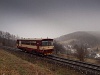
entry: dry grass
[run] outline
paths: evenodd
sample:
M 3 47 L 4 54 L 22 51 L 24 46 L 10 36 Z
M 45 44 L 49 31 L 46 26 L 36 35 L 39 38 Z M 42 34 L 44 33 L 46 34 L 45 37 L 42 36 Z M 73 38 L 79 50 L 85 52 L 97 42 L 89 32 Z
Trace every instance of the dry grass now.
M 53 62 L 53 64 L 47 61 L 46 63 L 43 59 L 43 61 L 38 61 L 38 63 L 37 64 L 42 67 L 48 69 L 53 72 L 57 75 L 81 75 L 81 74 L 72 69 L 69 69 L 64 66 L 62 66 L 60 65 L 55 63 L 55 65 Z
M 62 65 L 55 64 L 51 62 L 51 63 L 47 60 L 49 59 L 44 59 L 44 58 L 42 59 L 39 57 L 32 55 L 32 56 L 29 54 L 23 53 L 25 52 L 19 53 L 18 53 L 14 51 L 4 50 L 0 49 L 0 74 L 3 75 L 3 74 L 6 75 L 83 75 L 79 73 L 72 69 L 68 68 L 64 67 L 66 66 L 60 66 Z
M 16 56 L 9 53 L 1 49 L 0 50 L 0 75 L 56 75 L 54 73 L 49 70 L 42 68 L 37 65 L 35 65 L 31 63 L 21 59 L 17 57 Z
M 96 64 L 100 65 L 100 59 L 97 60 L 92 58 L 85 58 L 85 59 L 84 63 L 85 62 Z M 76 56 L 68 55 L 70 56 L 63 54 L 59 54 L 60 57 L 66 58 L 74 60 L 80 60 L 75 57 Z
M 85 62 L 91 63 L 95 64 L 100 65 L 100 59 L 96 60 L 98 59 L 94 59 L 90 58 L 92 59 L 87 58 Z

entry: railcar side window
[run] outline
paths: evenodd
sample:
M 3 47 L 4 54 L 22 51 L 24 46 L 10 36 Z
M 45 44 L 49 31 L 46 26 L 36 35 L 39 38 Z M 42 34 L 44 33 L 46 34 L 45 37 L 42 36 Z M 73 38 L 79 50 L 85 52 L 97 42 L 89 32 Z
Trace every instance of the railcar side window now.
M 53 42 L 51 41 L 42 41 L 42 46 L 52 46 L 53 44 Z
M 31 41 L 31 45 L 36 45 L 36 41 Z
M 22 44 L 29 45 L 36 45 L 36 41 L 21 41 Z
M 22 41 L 22 44 L 30 45 L 30 41 Z

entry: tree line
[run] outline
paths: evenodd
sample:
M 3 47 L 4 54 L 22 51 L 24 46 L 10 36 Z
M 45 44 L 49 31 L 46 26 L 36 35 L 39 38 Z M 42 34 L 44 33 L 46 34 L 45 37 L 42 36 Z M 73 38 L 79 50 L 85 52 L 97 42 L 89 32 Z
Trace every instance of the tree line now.
M 16 45 L 16 41 L 19 37 L 9 33 L 9 32 L 0 31 L 0 45 L 2 46 L 6 46 L 15 47 Z
M 58 53 L 70 55 L 75 57 L 81 61 L 84 61 L 88 54 L 87 46 L 82 44 L 80 45 L 75 44 L 73 47 L 74 50 L 75 48 L 75 53 L 70 53 L 69 50 L 66 50 L 63 45 L 56 41 L 54 41 L 54 54 L 60 54 Z M 69 58 L 68 55 L 67 57 Z

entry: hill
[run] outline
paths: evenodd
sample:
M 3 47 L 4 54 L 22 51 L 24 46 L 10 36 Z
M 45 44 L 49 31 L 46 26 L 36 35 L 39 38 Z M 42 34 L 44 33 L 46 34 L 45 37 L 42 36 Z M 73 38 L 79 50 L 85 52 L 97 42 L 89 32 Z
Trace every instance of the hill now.
M 59 41 L 61 44 L 65 45 L 72 44 L 70 45 L 81 44 L 86 44 L 91 47 L 93 47 L 99 45 L 100 45 L 100 32 L 90 31 L 80 31 L 76 32 L 64 35 L 57 38 L 55 40 Z
M 10 53 L 5 51 L 6 50 L 0 49 L 0 75 L 48 75 L 46 74 L 51 75 L 56 75 L 51 71 L 49 70 L 38 66 L 38 65 L 30 63 L 30 62 L 23 60 L 22 59 L 17 57 L 14 55 Z
M 73 69 L 72 70 L 68 68 L 65 66 L 66 67 L 57 64 L 51 63 L 51 61 L 46 60 L 48 59 L 43 59 L 38 56 L 23 52 L 11 50 L 3 49 L 0 48 L 0 75 L 84 75 L 78 72 Z

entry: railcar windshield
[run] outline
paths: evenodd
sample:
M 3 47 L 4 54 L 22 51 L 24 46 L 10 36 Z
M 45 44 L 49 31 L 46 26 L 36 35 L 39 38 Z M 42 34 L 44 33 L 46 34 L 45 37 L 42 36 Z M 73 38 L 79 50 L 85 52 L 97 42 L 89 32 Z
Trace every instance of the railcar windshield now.
M 53 46 L 53 41 L 42 41 L 42 46 Z

